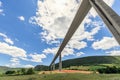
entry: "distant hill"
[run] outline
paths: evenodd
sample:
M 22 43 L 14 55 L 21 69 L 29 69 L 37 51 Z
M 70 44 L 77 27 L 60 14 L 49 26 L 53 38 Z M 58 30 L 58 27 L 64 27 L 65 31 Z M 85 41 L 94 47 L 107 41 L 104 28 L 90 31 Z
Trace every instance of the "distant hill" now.
M 9 68 L 5 66 L 0 66 L 0 73 L 4 73 L 6 71 L 10 69 L 11 68 Z
M 78 58 L 66 60 L 61 62 L 63 63 L 62 64 L 63 68 L 66 68 L 72 66 L 90 66 L 104 64 L 115 64 L 120 65 L 120 56 L 90 56 L 88 57 Z M 57 62 L 56 67 L 57 69 L 59 64 Z
M 49 70 L 49 66 L 43 65 L 37 65 L 33 68 L 37 71 L 45 71 Z
M 15 70 L 16 71 L 22 69 L 20 68 L 12 68 L 4 66 L 0 66 L 0 74 L 3 73 L 4 73 L 9 70 Z

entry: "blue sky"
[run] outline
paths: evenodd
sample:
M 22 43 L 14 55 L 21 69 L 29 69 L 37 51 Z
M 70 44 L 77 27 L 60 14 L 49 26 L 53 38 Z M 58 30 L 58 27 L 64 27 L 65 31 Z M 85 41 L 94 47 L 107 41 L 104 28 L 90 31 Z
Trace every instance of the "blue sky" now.
M 36 0 L 0 0 L 0 66 L 17 67 L 32 67 L 39 64 L 50 65 L 51 61 L 56 53 L 70 25 L 79 6 L 81 1 L 79 0 L 70 0 L 72 1 L 66 0 Z M 74 35 L 62 53 L 63 59 L 63 60 L 68 59 L 82 57 L 88 56 L 103 55 L 120 55 L 120 48 L 118 44 L 102 21 L 93 8 L 92 8 L 86 17 L 84 21 L 79 27 L 79 28 Z M 119 6 L 120 5 L 119 0 L 104 0 L 106 3 L 114 9 L 114 11 L 120 15 L 120 11 Z

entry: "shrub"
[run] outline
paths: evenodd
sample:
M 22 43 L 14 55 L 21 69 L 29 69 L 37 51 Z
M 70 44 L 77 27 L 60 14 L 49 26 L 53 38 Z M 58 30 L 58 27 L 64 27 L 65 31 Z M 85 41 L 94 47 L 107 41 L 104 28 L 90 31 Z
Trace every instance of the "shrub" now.
M 23 68 L 22 67 L 21 72 L 24 76 L 26 74 L 26 70 L 27 69 Z
M 6 71 L 5 74 L 8 74 L 6 75 L 11 74 L 15 74 L 17 72 L 13 71 Z
M 21 74 L 21 70 L 17 70 L 16 72 L 19 76 Z
M 109 74 L 114 73 L 120 73 L 120 68 L 118 68 L 115 66 L 111 67 L 109 67 L 98 69 L 98 72 L 101 73 L 105 73 Z
M 35 73 L 33 68 L 29 68 L 26 73 L 27 74 L 34 74 Z

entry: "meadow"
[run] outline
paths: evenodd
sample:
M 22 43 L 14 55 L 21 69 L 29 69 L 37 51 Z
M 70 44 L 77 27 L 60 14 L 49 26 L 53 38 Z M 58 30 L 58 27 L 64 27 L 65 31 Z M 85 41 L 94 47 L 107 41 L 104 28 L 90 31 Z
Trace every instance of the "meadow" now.
M 18 68 L 17 70 L 17 68 L 13 69 L 6 67 L 2 67 L 1 65 L 0 70 L 0 80 L 120 80 L 120 74 L 119 74 L 120 72 L 115 74 L 112 73 L 110 74 L 111 73 L 105 74 L 106 73 L 102 74 L 96 73 L 98 69 L 100 69 L 108 67 L 112 67 L 116 70 L 115 71 L 120 71 L 120 56 L 95 56 L 91 57 L 79 58 L 67 60 L 62 62 L 63 64 L 63 69 L 67 70 L 71 70 L 86 71 L 92 71 L 94 72 L 89 74 L 81 73 L 47 73 L 49 74 L 45 73 L 39 74 L 41 72 L 45 70 L 47 70 L 45 69 L 49 67 L 48 66 L 40 65 L 37 66 L 32 70 L 35 71 L 35 74 L 30 75 L 28 74 L 24 74 L 24 71 Z M 6 70 L 7 72 L 8 70 L 12 70 L 13 71 L 14 69 L 15 73 L 11 75 L 9 75 L 5 74 Z M 58 64 L 56 64 L 56 68 L 58 68 Z M 113 71 L 115 70 L 110 69 L 109 71 Z M 18 71 L 20 71 L 19 73 L 18 75 Z M 26 71 L 29 69 L 24 70 Z M 114 65 L 115 67 L 115 68 L 113 67 Z
M 27 75 L 12 76 L 4 76 L 2 77 L 1 75 L 0 80 L 120 80 L 120 74 L 93 74 L 95 73 L 91 74 L 87 74 L 75 73 L 60 73 L 56 74 L 41 74 Z

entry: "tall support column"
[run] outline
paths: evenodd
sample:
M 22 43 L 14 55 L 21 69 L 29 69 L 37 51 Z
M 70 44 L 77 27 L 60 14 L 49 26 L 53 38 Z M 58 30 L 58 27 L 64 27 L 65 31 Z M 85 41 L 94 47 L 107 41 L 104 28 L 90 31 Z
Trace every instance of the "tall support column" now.
M 50 71 L 54 70 L 52 69 L 52 65 L 48 68 L 50 68 Z
M 62 58 L 60 53 L 59 58 L 59 71 L 63 70 L 62 69 Z
M 119 44 L 120 44 L 120 19 L 119 15 L 112 10 L 112 8 L 111 8 L 102 0 L 89 0 L 91 4 L 95 9 L 100 16 L 103 20 L 105 24 L 106 24 L 108 28 L 111 32 Z
M 55 63 L 53 63 L 53 70 L 55 70 Z

